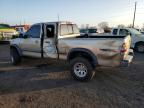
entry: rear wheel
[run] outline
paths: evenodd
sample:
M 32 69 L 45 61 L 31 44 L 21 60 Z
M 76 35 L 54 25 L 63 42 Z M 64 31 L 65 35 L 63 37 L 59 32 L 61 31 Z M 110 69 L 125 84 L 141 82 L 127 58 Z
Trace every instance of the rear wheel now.
M 71 75 L 72 75 L 74 79 L 81 81 L 88 81 L 92 79 L 95 73 L 95 72 L 90 62 L 86 59 L 82 57 L 78 57 L 74 58 L 70 63 L 71 67 Z
M 144 43 L 138 43 L 136 46 L 135 50 L 140 53 L 144 53 Z
M 18 52 L 15 48 L 11 48 L 10 51 L 11 61 L 13 65 L 16 65 L 20 63 L 21 62 L 21 58 Z

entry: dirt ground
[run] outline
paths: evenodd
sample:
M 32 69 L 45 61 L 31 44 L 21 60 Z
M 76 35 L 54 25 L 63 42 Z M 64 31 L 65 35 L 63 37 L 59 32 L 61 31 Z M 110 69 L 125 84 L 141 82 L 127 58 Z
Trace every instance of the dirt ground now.
M 71 77 L 69 73 L 69 67 L 67 63 L 62 61 L 59 62 L 50 60 L 28 59 L 23 59 L 21 64 L 18 66 L 12 66 L 10 62 L 9 45 L 4 44 L 0 44 L 0 108 L 144 108 L 144 54 L 140 54 L 136 53 L 133 63 L 130 67 L 126 68 L 100 68 L 96 69 L 96 75 L 92 81 L 85 83 L 77 82 L 79 81 L 74 81 Z

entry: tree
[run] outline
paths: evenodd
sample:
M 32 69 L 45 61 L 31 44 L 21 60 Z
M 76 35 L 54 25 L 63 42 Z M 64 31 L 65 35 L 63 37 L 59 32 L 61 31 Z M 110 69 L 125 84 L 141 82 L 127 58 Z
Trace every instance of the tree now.
M 108 22 L 102 22 L 98 24 L 99 27 L 103 29 L 108 28 L 109 28 Z
M 131 28 L 133 28 L 133 26 L 134 25 L 130 24 L 126 27 Z
M 89 27 L 89 24 L 86 24 L 86 29 L 90 28 Z
M 111 31 L 110 27 L 109 26 L 108 22 L 102 22 L 98 24 L 99 27 L 104 30 L 105 33 L 110 33 Z
M 82 24 L 81 27 L 82 29 L 85 28 L 84 24 Z
M 124 24 L 120 24 L 119 23 L 118 28 L 125 28 L 125 25 Z

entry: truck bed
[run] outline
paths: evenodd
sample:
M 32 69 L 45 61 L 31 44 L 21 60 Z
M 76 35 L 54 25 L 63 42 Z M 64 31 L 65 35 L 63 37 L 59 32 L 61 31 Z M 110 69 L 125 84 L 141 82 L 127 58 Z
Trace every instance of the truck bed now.
M 72 49 L 76 48 L 80 48 L 87 49 L 93 53 L 97 56 L 97 58 L 99 65 L 108 66 L 119 66 L 120 64 L 121 59 L 120 52 L 121 48 L 123 44 L 123 43 L 127 43 L 127 46 L 130 47 L 130 36 L 119 36 L 116 38 L 112 36 L 91 36 L 87 37 L 83 36 L 78 36 L 75 38 L 73 37 L 69 38 L 65 38 L 59 39 L 59 53 L 62 54 L 69 52 Z M 126 56 L 128 55 L 128 51 L 127 50 Z

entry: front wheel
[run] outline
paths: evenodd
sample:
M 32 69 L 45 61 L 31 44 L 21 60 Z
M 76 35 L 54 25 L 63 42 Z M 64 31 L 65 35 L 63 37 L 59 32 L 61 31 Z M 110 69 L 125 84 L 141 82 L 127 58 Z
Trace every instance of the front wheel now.
M 135 50 L 140 53 L 144 53 L 144 43 L 138 43 L 136 46 Z
M 20 63 L 21 62 L 21 58 L 18 52 L 15 48 L 11 48 L 10 51 L 11 61 L 13 65 L 16 65 Z
M 74 58 L 70 63 L 71 67 L 71 75 L 72 75 L 74 79 L 81 81 L 88 81 L 92 79 L 95 73 L 95 72 L 90 62 L 86 59 L 82 57 L 78 57 Z

